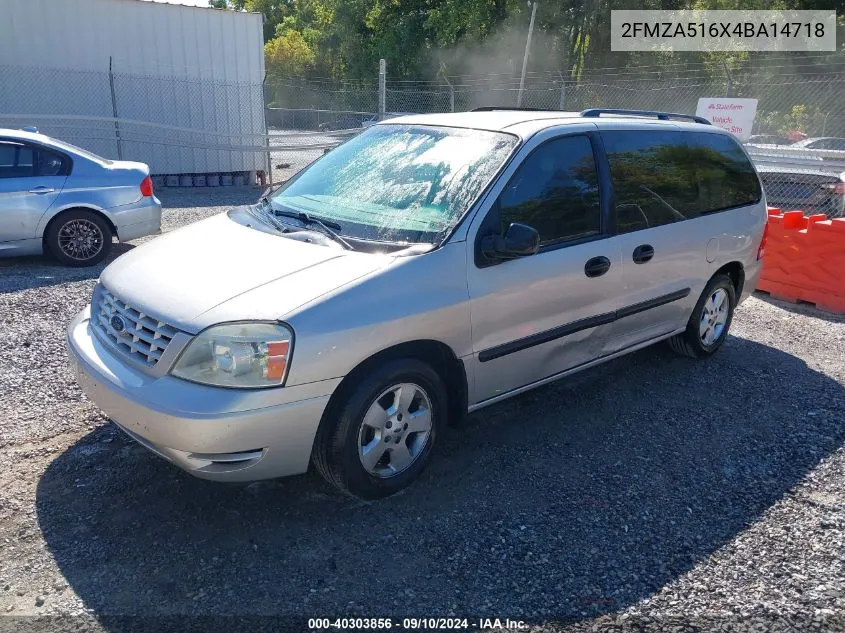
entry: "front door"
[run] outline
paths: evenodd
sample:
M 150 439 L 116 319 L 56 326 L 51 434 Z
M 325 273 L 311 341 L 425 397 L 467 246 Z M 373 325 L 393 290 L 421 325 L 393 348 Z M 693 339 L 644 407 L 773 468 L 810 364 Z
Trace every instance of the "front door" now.
M 36 238 L 38 223 L 44 214 L 56 200 L 66 180 L 64 158 L 48 150 L 44 150 L 32 145 L 6 140 L 0 140 L 0 243 Z
M 476 245 L 487 234 L 503 233 L 512 222 L 529 225 L 539 232 L 542 247 L 537 254 L 507 261 L 489 261 L 477 254 L 468 261 L 468 284 L 470 297 L 475 379 L 471 405 L 487 400 L 599 357 L 605 353 L 623 273 L 617 239 L 606 235 L 600 181 L 594 151 L 595 138 L 586 133 L 555 137 L 540 144 L 526 157 L 507 182 L 474 236 Z

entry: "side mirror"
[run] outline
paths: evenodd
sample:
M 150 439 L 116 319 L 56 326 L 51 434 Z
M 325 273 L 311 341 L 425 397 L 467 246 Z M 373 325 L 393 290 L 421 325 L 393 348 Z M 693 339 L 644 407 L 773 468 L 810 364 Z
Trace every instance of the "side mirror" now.
M 527 225 L 518 223 L 511 223 L 504 236 L 487 236 L 482 239 L 481 246 L 482 253 L 489 259 L 513 259 L 536 254 L 540 247 L 540 236 L 536 229 Z

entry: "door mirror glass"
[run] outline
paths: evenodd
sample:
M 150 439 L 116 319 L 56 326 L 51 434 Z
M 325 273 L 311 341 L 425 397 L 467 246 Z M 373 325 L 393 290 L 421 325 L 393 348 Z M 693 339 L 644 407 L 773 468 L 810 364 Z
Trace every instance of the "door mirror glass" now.
M 485 237 L 482 242 L 482 250 L 484 255 L 491 259 L 511 259 L 533 255 L 539 251 L 540 245 L 540 237 L 538 231 L 532 227 L 521 223 L 511 223 L 503 236 L 493 235 Z

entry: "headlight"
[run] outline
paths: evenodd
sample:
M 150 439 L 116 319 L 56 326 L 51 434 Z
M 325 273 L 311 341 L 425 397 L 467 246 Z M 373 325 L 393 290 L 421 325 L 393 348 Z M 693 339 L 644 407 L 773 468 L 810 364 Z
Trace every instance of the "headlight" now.
M 249 388 L 278 386 L 284 383 L 293 344 L 293 332 L 286 326 L 280 323 L 244 322 L 213 326 L 203 331 L 194 338 L 181 355 L 170 373 L 174 376 L 191 381 L 215 386 Z

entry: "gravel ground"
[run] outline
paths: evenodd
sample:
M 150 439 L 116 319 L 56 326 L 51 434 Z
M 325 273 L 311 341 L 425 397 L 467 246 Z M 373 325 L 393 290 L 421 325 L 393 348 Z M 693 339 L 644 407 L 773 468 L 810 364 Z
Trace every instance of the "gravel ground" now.
M 98 270 L 68 270 L 38 258 L 0 262 L 0 615 L 0 630 L 164 630 L 170 623 L 181 629 L 234 630 L 235 620 L 202 620 L 192 616 L 278 616 L 249 621 L 249 629 L 306 629 L 303 617 L 356 615 L 505 617 L 532 622 L 532 630 L 704 630 L 845 630 L 845 365 L 845 319 L 756 296 L 738 309 L 730 338 L 716 357 L 700 363 L 674 356 L 663 345 L 647 349 L 471 415 L 464 426 L 447 434 L 423 479 L 404 494 L 377 503 L 351 500 L 334 492 L 314 474 L 250 485 L 218 484 L 193 479 L 124 437 L 81 393 L 68 370 L 62 339 L 65 324 L 88 301 Z M 257 189 L 165 191 L 165 231 L 259 197 Z

